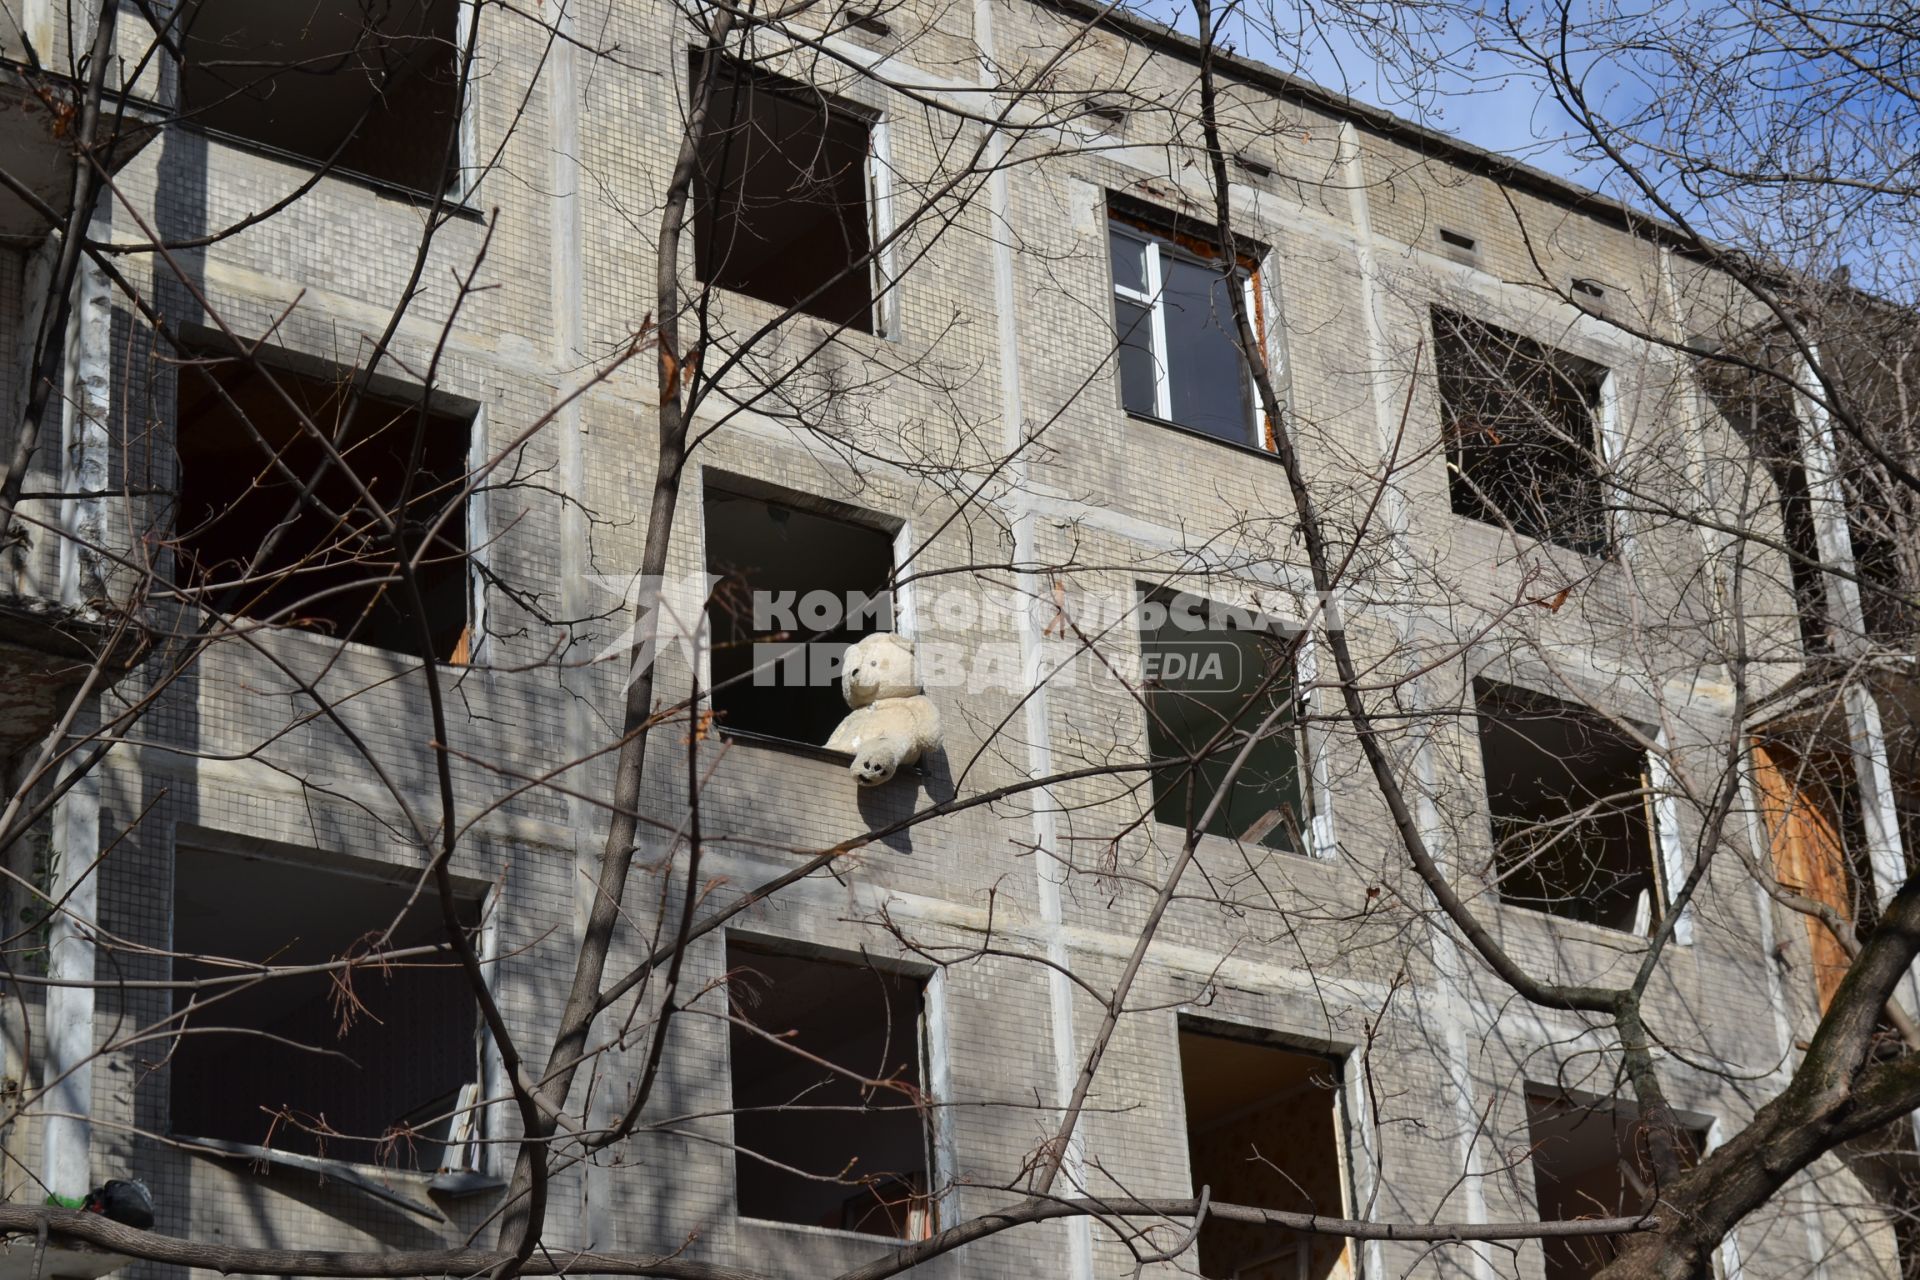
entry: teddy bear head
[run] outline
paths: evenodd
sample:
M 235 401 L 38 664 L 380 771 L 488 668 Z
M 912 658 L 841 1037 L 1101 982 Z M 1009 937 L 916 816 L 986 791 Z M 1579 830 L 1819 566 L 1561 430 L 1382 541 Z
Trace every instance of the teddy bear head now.
M 912 643 L 892 633 L 881 632 L 868 635 L 848 648 L 843 659 L 843 694 L 849 706 L 857 709 L 882 699 L 911 697 L 919 692 L 913 669 L 914 653 Z

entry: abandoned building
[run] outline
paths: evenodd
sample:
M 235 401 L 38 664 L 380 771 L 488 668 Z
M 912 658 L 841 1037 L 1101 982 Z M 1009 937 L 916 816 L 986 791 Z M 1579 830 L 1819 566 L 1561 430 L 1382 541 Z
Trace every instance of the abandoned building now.
M 717 904 L 867 830 L 887 831 L 831 873 L 802 878 L 688 950 L 685 991 L 639 1130 L 554 1176 L 548 1242 L 829 1276 L 1006 1201 L 1046 1139 L 1101 1021 L 1091 993 L 1122 968 L 1184 831 L 1198 828 L 1192 889 L 1175 897 L 1118 1022 L 1064 1170 L 1070 1186 L 1383 1221 L 1513 1222 L 1634 1214 L 1655 1194 L 1642 1135 L 1592 1030 L 1573 1014 L 1515 1010 L 1425 903 L 1327 685 L 1326 625 L 1344 626 L 1420 716 L 1420 819 L 1474 908 L 1522 962 L 1557 980 L 1624 981 L 1647 938 L 1668 938 L 1648 1019 L 1685 1047 L 1660 1061 L 1693 1160 L 1712 1150 L 1789 1071 L 1839 983 L 1848 952 L 1756 886 L 1747 861 L 1862 928 L 1920 855 L 1920 696 L 1832 670 L 1860 644 L 1912 651 L 1912 590 L 1863 472 L 1836 464 L 1820 412 L 1776 384 L 1720 385 L 1687 354 L 1705 334 L 1731 342 L 1710 269 L 1596 194 L 1233 56 L 1220 60 L 1230 92 L 1230 233 L 1179 114 L 1198 73 L 1183 36 L 1082 0 L 825 7 L 759 44 L 710 48 L 680 8 L 642 0 L 476 10 L 469 0 L 181 0 L 120 8 L 94 237 L 173 245 L 80 261 L 64 307 L 47 296 L 76 186 L 65 126 L 48 107 L 93 36 L 98 5 L 12 0 L 0 35 L 0 395 L 21 422 L 45 392 L 0 597 L 0 750 L 27 799 L 61 786 L 7 852 L 7 1199 L 35 1202 L 136 1175 L 155 1190 L 157 1231 L 280 1248 L 425 1247 L 458 1242 L 490 1223 L 515 1154 L 505 1066 L 463 974 L 431 956 L 450 926 L 467 931 L 523 1051 L 543 1053 L 592 897 L 627 672 L 622 620 L 648 527 L 659 360 L 644 338 L 659 317 L 655 250 L 663 194 L 696 83 L 709 85 L 680 250 L 717 393 L 695 414 L 666 575 L 701 585 L 707 647 L 660 643 L 657 701 L 698 699 L 649 756 L 633 885 L 610 973 L 628 971 L 677 904 L 677 836 L 697 787 L 703 875 Z M 1914 1276 L 1913 1134 L 1854 1152 L 1738 1228 L 1713 1269 L 1741 1276 Z M 1433 1251 L 1213 1221 L 1152 1274 L 1279 1280 L 1426 1275 L 1579 1280 L 1614 1247 L 1599 1237 Z M 894 630 L 915 640 L 945 748 L 862 792 L 824 744 L 849 712 L 812 656 Z M 1701 473 L 1752 461 L 1746 606 L 1767 646 L 1763 716 L 1735 726 L 1713 612 L 1726 545 L 1626 493 L 1678 493 Z M 1134 1259 L 1085 1218 L 973 1243 L 936 1264 L 941 1276 L 1130 1275 Z M 1276 432 L 1291 431 L 1336 520 L 1369 521 L 1335 625 L 1303 569 Z M 1702 812 L 1673 763 L 1746 742 L 1738 815 L 1686 904 Z M 592 1123 L 612 1123 L 639 1075 L 640 1049 L 610 1044 L 575 1085 Z M 456 811 L 454 904 L 420 890 L 443 764 Z M 1078 600 L 1122 601 L 1098 635 L 1110 662 L 1052 681 L 1043 654 L 1084 639 Z M 1235 312 L 1244 313 L 1285 398 L 1285 422 L 1245 375 Z M 78 777 L 41 771 L 47 738 L 109 741 Z M 1057 54 L 1040 103 L 981 108 Z M 1103 774 L 1245 740 L 1224 792 L 1229 757 Z M 445 687 L 449 742 L 434 742 L 424 669 Z M 376 947 L 414 956 L 348 971 L 324 967 Z M 1101 672 L 1130 660 L 1151 673 L 1137 697 Z M 305 968 L 258 988 L 221 984 L 261 966 Z M 399 546 L 416 558 L 417 594 L 393 591 Z M 902 826 L 917 806 L 1005 791 Z M 994 590 L 1048 609 L 994 611 Z

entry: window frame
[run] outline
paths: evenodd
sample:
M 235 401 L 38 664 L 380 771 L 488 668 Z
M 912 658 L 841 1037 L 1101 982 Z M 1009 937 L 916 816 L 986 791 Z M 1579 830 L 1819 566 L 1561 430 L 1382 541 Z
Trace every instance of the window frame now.
M 1304 626 L 1289 632 L 1287 625 L 1261 609 L 1237 605 L 1198 592 L 1135 581 L 1134 641 L 1144 655 L 1147 638 L 1139 612 L 1155 597 L 1164 597 L 1167 605 L 1185 596 L 1206 609 L 1218 609 L 1251 615 L 1264 625 L 1258 628 L 1232 628 L 1249 635 L 1267 634 L 1276 638 L 1298 636 L 1299 644 L 1293 656 L 1290 686 L 1294 705 L 1287 738 L 1293 750 L 1292 768 L 1302 811 L 1297 817 L 1300 842 L 1294 847 L 1266 844 L 1267 833 L 1252 841 L 1202 829 L 1198 836 L 1232 840 L 1237 844 L 1250 843 L 1272 852 L 1322 859 L 1334 856 L 1329 793 L 1323 792 L 1323 783 L 1328 781 L 1322 742 L 1310 725 L 1311 683 L 1317 667 L 1312 631 Z M 1149 812 L 1155 824 L 1184 832 L 1185 825 L 1161 821 L 1157 813 L 1162 802 L 1158 770 L 1148 772 Z M 1153 759 L 1151 740 L 1156 720 L 1148 700 L 1158 691 L 1141 688 L 1139 704 L 1145 720 L 1147 759 Z
M 872 954 L 863 948 L 853 951 L 748 929 L 722 931 L 723 971 L 731 975 L 734 950 L 811 963 L 872 970 L 918 984 L 920 1010 L 914 1029 L 914 1058 L 921 1076 L 917 1086 L 929 1103 L 918 1117 L 928 1186 L 923 1194 L 929 1216 L 924 1235 L 898 1237 L 748 1214 L 738 1207 L 740 1150 L 736 1125 L 735 1080 L 730 1033 L 726 1033 L 724 1081 L 726 1090 L 727 1157 L 731 1165 L 728 1178 L 735 1222 L 763 1229 L 815 1233 L 868 1242 L 891 1240 L 902 1245 L 936 1236 L 951 1213 L 957 1189 L 957 1150 L 949 1110 L 942 1102 L 953 1096 L 950 1063 L 951 1037 L 945 1005 L 946 972 L 943 966 L 932 967 Z M 721 999 L 731 1001 L 730 983 L 721 984 Z
M 454 0 L 452 50 L 459 101 L 454 115 L 452 160 L 446 185 L 437 190 L 371 174 L 316 158 L 277 144 L 190 119 L 181 121 L 179 126 L 222 144 L 315 172 L 325 167 L 325 177 L 336 178 L 386 194 L 417 202 L 439 199 L 461 216 L 479 218 L 483 212 L 473 202 L 479 186 L 480 172 L 477 109 L 475 99 L 479 50 L 477 43 L 464 83 L 458 77 L 477 18 L 479 0 Z M 185 58 L 169 55 L 165 62 L 170 83 L 167 95 L 175 109 L 185 113 Z M 27 0 L 29 4 L 47 0 Z
M 1172 416 L 1172 386 L 1166 330 L 1163 255 L 1170 255 L 1194 265 L 1216 269 L 1225 252 L 1205 236 L 1180 231 L 1172 214 L 1162 219 L 1138 213 L 1110 198 L 1104 206 L 1108 250 L 1107 262 L 1112 301 L 1123 301 L 1147 311 L 1149 348 L 1154 375 L 1155 407 L 1150 415 L 1126 406 L 1118 365 L 1118 349 L 1126 336 L 1114 322 L 1116 399 L 1125 415 L 1231 445 L 1271 454 L 1277 451 L 1273 424 L 1262 408 L 1251 367 L 1244 369 L 1248 408 L 1247 439 L 1235 440 L 1180 421 Z M 1255 339 L 1272 365 L 1263 263 L 1267 255 L 1264 249 L 1239 253 L 1235 271 L 1244 273 L 1241 284 Z M 1143 246 L 1144 292 L 1122 285 L 1115 271 L 1110 241 L 1115 234 Z
M 1614 496 L 1616 487 L 1612 474 L 1621 453 L 1617 419 L 1618 386 L 1615 368 L 1444 301 L 1428 303 L 1425 327 L 1434 345 L 1432 382 L 1446 462 L 1449 508 L 1454 516 L 1603 562 L 1623 558 L 1630 549 L 1630 534 Z M 1577 392 L 1586 418 L 1585 439 L 1570 442 L 1583 449 L 1580 461 L 1582 486 L 1591 485 L 1594 509 L 1591 519 L 1599 541 L 1570 541 L 1554 536 L 1551 527 L 1535 532 L 1521 526 L 1510 511 L 1503 510 L 1481 495 L 1481 485 L 1467 477 L 1464 442 L 1455 425 L 1458 411 L 1446 393 L 1446 384 L 1457 375 L 1443 371 L 1440 350 L 1451 340 L 1465 344 L 1477 332 L 1480 336 L 1537 349 L 1537 366 L 1550 370 Z M 1527 400 L 1511 387 L 1503 389 L 1503 399 Z M 1549 416 L 1539 405 L 1527 404 L 1533 415 Z M 1504 447 L 1497 439 L 1488 452 Z
M 1671 895 L 1676 875 L 1685 870 L 1685 849 L 1670 769 L 1663 752 L 1667 739 L 1660 733 L 1651 748 L 1635 745 L 1646 846 L 1648 887 L 1645 913 L 1637 912 L 1633 925 L 1623 928 L 1560 913 L 1506 897 L 1499 883 L 1506 874 L 1497 864 L 1489 863 L 1496 881 L 1492 887 L 1498 905 L 1533 915 L 1646 939 L 1672 912 Z M 1496 855 L 1501 839 L 1498 828 L 1501 818 L 1494 810 L 1485 743 L 1489 691 L 1497 702 L 1529 701 L 1560 704 L 1579 716 L 1596 718 L 1626 739 L 1630 736 L 1585 702 L 1542 691 L 1525 683 L 1482 673 L 1467 683 L 1473 701 L 1474 751 L 1480 770 L 1480 803 L 1487 818 L 1490 856 Z M 1673 942 L 1688 946 L 1692 939 L 1692 904 L 1688 903 L 1675 923 Z M 1542 822 L 1560 821 L 1571 814 L 1543 816 Z
M 472 1092 L 473 1106 L 466 1116 L 472 1130 L 463 1138 L 458 1137 L 461 1117 L 455 1114 L 442 1157 L 460 1151 L 470 1168 L 450 1171 L 413 1170 L 337 1156 L 282 1152 L 260 1145 L 174 1131 L 170 1078 L 166 1103 L 165 1137 L 187 1150 L 227 1160 L 244 1159 L 250 1170 L 263 1163 L 314 1170 L 411 1213 L 439 1214 L 424 1195 L 414 1199 L 406 1190 L 416 1187 L 455 1196 L 504 1186 L 500 1147 L 484 1135 L 503 1133 L 502 1122 L 512 1114 L 504 1083 L 504 1061 L 475 996 L 473 1078 L 461 1087 Z M 168 853 L 166 943 L 169 954 L 178 950 L 178 858 L 182 851 L 282 865 L 334 877 L 404 887 L 413 881 L 407 868 L 364 857 L 267 840 L 218 829 L 181 824 Z M 499 996 L 495 983 L 503 886 L 456 877 L 456 889 L 465 889 L 478 915 L 474 943 L 489 994 Z M 182 958 L 171 954 L 167 961 L 170 980 Z
M 248 614 L 229 615 L 262 624 L 276 636 L 295 636 L 347 650 L 458 670 L 478 665 L 483 651 L 486 582 L 484 549 L 491 543 L 483 488 L 473 482 L 490 460 L 485 435 L 486 415 L 484 403 L 376 372 L 359 388 L 363 400 L 416 412 L 424 394 L 427 412 L 436 417 L 464 419 L 468 435 L 467 448 L 461 452 L 462 477 L 459 488 L 470 491 L 452 497 L 463 505 L 460 514 L 444 521 L 442 527 L 457 528 L 466 542 L 462 564 L 463 629 L 453 651 L 445 657 L 393 648 L 358 637 L 334 634 L 285 622 L 265 622 Z M 315 384 L 333 381 L 343 389 L 362 376 L 359 369 L 288 347 L 262 347 L 249 352 L 235 348 L 226 336 L 199 326 L 186 326 L 181 335 L 183 346 L 201 361 L 210 359 L 253 363 L 256 374 L 272 378 L 288 377 Z M 184 469 L 179 456 L 180 398 L 184 378 L 213 379 L 216 374 L 182 364 L 171 369 L 170 440 L 176 465 L 173 481 L 176 523 Z M 208 604 L 201 602 L 193 606 L 205 613 Z M 296 440 L 305 434 L 295 427 Z
M 887 111 L 772 70 L 713 46 L 692 45 L 688 47 L 689 99 L 706 58 L 715 57 L 724 65 L 721 76 L 732 75 L 744 81 L 758 81 L 769 91 L 811 96 L 823 114 L 849 117 L 865 127 L 866 143 L 863 164 L 868 286 L 868 327 L 832 321 L 796 305 L 782 306 L 716 281 L 701 279 L 696 259 L 689 276 L 697 285 L 790 313 L 789 320 L 803 317 L 882 340 L 897 341 L 900 337 L 899 276 L 893 236 L 895 226 L 890 115 Z M 689 207 L 689 219 L 698 217 L 697 192 Z M 691 227 L 688 242 L 697 243 Z
M 1363 1169 L 1377 1181 L 1377 1160 L 1370 1158 L 1356 1122 L 1366 1108 L 1366 1093 L 1355 1088 L 1360 1066 L 1352 1047 L 1335 1045 L 1278 1031 L 1261 1024 L 1194 1011 L 1193 1005 L 1182 1005 L 1172 1018 L 1171 1051 L 1179 1103 L 1178 1121 L 1182 1154 L 1191 1186 L 1193 1179 L 1190 1149 L 1193 1129 L 1187 1106 L 1188 1088 L 1181 1049 L 1183 1039 L 1224 1040 L 1251 1048 L 1324 1063 L 1334 1084 L 1330 1101 L 1336 1176 L 1342 1202 L 1336 1216 L 1354 1217 L 1354 1206 L 1364 1203 L 1360 1176 Z M 1339 1255 L 1344 1263 L 1329 1273 L 1330 1280 L 1352 1280 L 1366 1272 L 1359 1262 L 1357 1241 L 1348 1240 Z M 1283 1099 L 1285 1094 L 1271 1095 L 1269 1102 Z M 1190 1255 L 1197 1266 L 1198 1250 Z
M 713 579 L 711 552 L 707 532 L 707 503 L 714 493 L 772 504 L 779 504 L 874 533 L 890 540 L 888 589 L 892 624 L 890 633 L 910 642 L 915 640 L 913 583 L 899 583 L 902 565 L 911 562 L 911 525 L 865 508 L 854 508 L 828 498 L 781 488 L 753 478 L 708 467 L 699 472 L 700 508 L 700 573 Z M 731 728 L 715 719 L 713 733 L 728 741 L 757 745 L 845 764 L 854 756 L 801 738 L 777 735 L 758 730 Z M 700 616 L 696 663 L 701 713 L 710 716 L 714 713 L 713 628 L 709 610 L 712 586 L 708 585 L 708 596 L 699 602 Z M 925 776 L 925 762 L 900 769 L 902 775 Z M 922 676 L 921 659 L 916 647 L 914 658 L 916 681 Z

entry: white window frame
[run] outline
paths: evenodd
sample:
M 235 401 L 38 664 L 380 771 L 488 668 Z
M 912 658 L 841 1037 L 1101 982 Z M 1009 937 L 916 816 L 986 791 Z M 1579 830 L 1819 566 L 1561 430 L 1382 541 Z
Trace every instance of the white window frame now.
M 479 180 L 479 162 L 475 99 L 480 53 L 479 41 L 473 38 L 474 55 L 462 86 L 456 126 L 455 170 L 446 193 L 447 198 L 457 203 L 470 204 L 475 196 Z M 458 72 L 477 21 L 477 0 L 458 0 L 455 21 L 455 67 Z M 571 84 L 562 77 L 562 84 Z
M 1124 287 L 1113 274 L 1110 250 L 1109 267 L 1114 297 L 1147 309 L 1149 320 L 1148 328 L 1155 383 L 1155 419 L 1191 431 L 1172 416 L 1171 388 L 1165 318 L 1162 254 L 1168 247 L 1166 240 L 1113 215 L 1110 209 L 1106 211 L 1106 224 L 1109 237 L 1117 234 L 1144 247 L 1145 291 Z M 1249 412 L 1246 446 L 1271 452 L 1262 424 L 1263 412 L 1256 384 L 1250 369 L 1247 374 Z M 1256 328 L 1266 329 L 1257 319 L 1263 314 L 1256 291 L 1262 271 L 1257 267 L 1248 270 L 1235 263 L 1235 271 L 1243 271 L 1242 288 L 1248 315 L 1255 318 Z M 1254 336 L 1265 346 L 1271 347 L 1267 335 L 1262 331 Z M 1117 343 L 1123 335 L 1115 327 L 1117 384 Z M 1189 260 L 1205 263 L 1198 255 L 1188 253 Z
M 1685 844 L 1679 817 L 1677 786 L 1667 755 L 1669 747 L 1663 731 L 1645 757 L 1652 819 L 1649 832 L 1662 913 L 1670 913 L 1674 894 L 1685 884 L 1688 874 Z M 1693 909 L 1690 901 L 1678 914 L 1670 936 L 1677 945 L 1690 945 L 1693 940 Z M 1644 935 L 1651 934 L 1652 924 L 1649 920 L 1648 926 L 1640 931 Z
M 891 158 L 891 124 L 882 112 L 869 118 L 867 157 L 867 220 L 870 238 L 871 321 L 874 337 L 897 341 L 900 337 L 899 278 L 894 244 L 888 239 L 894 228 L 894 203 Z

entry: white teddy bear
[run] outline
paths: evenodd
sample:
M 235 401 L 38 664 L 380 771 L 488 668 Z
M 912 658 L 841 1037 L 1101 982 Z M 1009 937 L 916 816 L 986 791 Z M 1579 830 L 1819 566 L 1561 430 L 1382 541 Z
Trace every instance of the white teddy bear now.
M 889 632 L 872 633 L 849 647 L 843 660 L 843 694 L 852 711 L 840 722 L 826 744 L 827 749 L 850 753 L 855 757 L 849 770 L 862 787 L 880 786 L 893 778 L 898 768 L 914 764 L 941 743 L 938 708 L 919 689 L 913 674 L 913 643 Z

